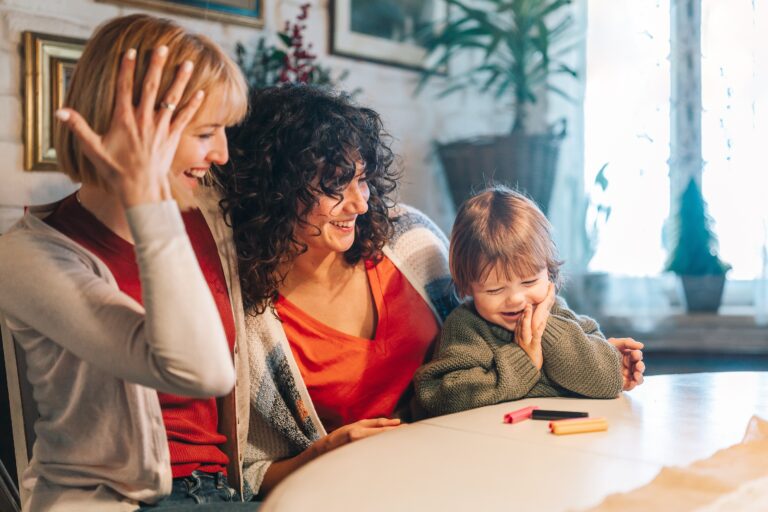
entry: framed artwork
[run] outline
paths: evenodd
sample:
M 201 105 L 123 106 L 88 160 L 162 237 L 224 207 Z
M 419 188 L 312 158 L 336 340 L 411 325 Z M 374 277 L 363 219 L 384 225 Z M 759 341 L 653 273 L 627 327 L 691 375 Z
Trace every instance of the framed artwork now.
M 25 151 L 24 166 L 26 170 L 58 170 L 53 140 L 54 112 L 63 105 L 66 91 L 76 63 L 83 51 L 85 40 L 50 35 L 27 31 L 23 35 L 24 73 L 24 139 Z
M 206 0 L 96 0 L 101 2 L 142 7 L 162 11 L 173 14 L 180 14 L 207 20 L 239 24 L 255 27 L 263 27 L 263 15 L 262 0 L 218 0 L 214 1 Z
M 427 55 L 422 42 L 433 29 L 435 23 L 445 19 L 448 5 L 442 0 L 330 0 L 331 12 L 331 53 L 347 57 L 362 59 L 384 64 L 419 70 L 426 67 L 425 60 Z

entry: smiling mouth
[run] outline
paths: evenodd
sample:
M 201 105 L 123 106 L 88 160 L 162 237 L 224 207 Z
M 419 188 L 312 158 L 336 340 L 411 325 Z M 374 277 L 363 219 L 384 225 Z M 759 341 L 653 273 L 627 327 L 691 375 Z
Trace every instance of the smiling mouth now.
M 338 228 L 346 231 L 348 230 L 352 230 L 355 224 L 355 223 L 354 219 L 350 221 L 329 221 L 330 224 Z
M 524 308 L 520 310 L 515 312 L 501 312 L 501 315 L 506 318 L 511 319 L 515 318 L 519 316 L 524 312 Z
M 207 168 L 191 168 L 193 169 L 188 169 L 182 172 L 184 175 L 190 178 L 194 178 L 199 179 L 204 178 L 207 173 L 209 169 Z

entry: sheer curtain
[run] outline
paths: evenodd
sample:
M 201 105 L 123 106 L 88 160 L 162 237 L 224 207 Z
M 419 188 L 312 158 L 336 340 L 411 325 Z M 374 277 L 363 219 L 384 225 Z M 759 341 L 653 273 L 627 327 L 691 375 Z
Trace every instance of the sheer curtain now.
M 764 278 L 764 255 L 768 217 L 768 174 L 766 170 L 766 149 L 768 145 L 768 9 L 765 0 L 702 0 L 702 126 L 704 167 L 702 190 L 715 223 L 715 229 L 719 238 L 721 258 L 733 266 L 728 280 L 751 280 Z
M 724 304 L 728 312 L 755 312 L 758 323 L 768 323 L 768 178 L 763 151 L 768 145 L 768 8 L 765 0 L 700 0 L 701 17 L 690 17 L 696 27 L 671 22 L 670 11 L 682 0 L 588 0 L 587 80 L 585 100 L 585 161 L 584 180 L 588 191 L 596 173 L 605 164 L 609 184 L 605 194 L 613 213 L 600 231 L 597 249 L 588 269 L 610 273 L 613 278 L 608 312 L 621 314 L 639 307 L 641 311 L 667 308 L 664 299 L 675 297 L 673 277 L 660 277 L 667 254 L 663 242 L 663 226 L 676 197 L 670 198 L 670 176 L 685 181 L 681 175 L 692 170 L 670 165 L 670 77 L 701 87 L 701 123 L 693 123 L 689 129 L 700 131 L 703 165 L 691 171 L 701 175 L 702 190 L 720 242 L 720 257 L 734 267 L 728 276 Z M 701 38 L 700 70 L 689 76 L 684 63 L 677 69 L 670 69 L 670 40 L 684 42 L 700 29 Z M 635 292 L 643 290 L 650 296 L 638 299 Z M 689 133 L 677 133 L 678 138 L 685 138 Z
M 666 256 L 662 240 L 663 227 L 669 213 L 670 80 L 670 1 L 604 0 L 588 0 L 587 63 L 585 105 L 585 156 L 584 181 L 588 194 L 592 188 L 596 174 L 604 165 L 608 184 L 602 201 L 611 207 L 611 216 L 598 230 L 596 251 L 588 266 L 589 271 L 610 273 L 611 283 L 605 313 L 636 317 L 640 327 L 650 327 L 655 315 L 669 306 L 659 278 Z

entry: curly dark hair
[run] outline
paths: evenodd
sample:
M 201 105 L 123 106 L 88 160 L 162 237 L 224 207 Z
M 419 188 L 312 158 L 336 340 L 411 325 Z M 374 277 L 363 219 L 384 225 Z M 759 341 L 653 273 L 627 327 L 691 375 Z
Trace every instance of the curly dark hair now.
M 363 259 L 380 259 L 383 246 L 394 231 L 389 211 L 395 205 L 391 197 L 400 175 L 394 165 L 395 158 L 390 146 L 391 137 L 384 130 L 380 116 L 374 110 L 355 105 L 346 94 L 306 85 L 284 85 L 253 90 L 250 100 L 250 113 L 243 123 L 228 130 L 231 158 L 227 165 L 216 171 L 216 181 L 225 194 L 219 205 L 232 229 L 237 252 L 244 307 L 249 314 L 260 314 L 274 305 L 283 279 L 279 267 L 294 260 L 308 248 L 295 237 L 296 227 L 308 225 L 305 219 L 322 194 L 341 200 L 343 190 L 356 175 L 356 162 L 363 162 L 370 193 L 367 213 L 357 218 L 354 244 L 344 255 L 346 262 L 353 265 Z

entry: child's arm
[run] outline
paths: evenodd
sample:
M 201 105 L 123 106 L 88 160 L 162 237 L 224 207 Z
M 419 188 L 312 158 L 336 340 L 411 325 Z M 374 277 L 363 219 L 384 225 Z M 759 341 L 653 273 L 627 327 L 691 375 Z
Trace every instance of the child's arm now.
M 608 342 L 600 331 L 597 323 L 589 317 L 577 315 L 569 309 L 562 299 L 558 298 L 551 311 L 542 339 L 542 346 L 544 354 L 544 364 L 543 369 L 549 378 L 562 387 L 589 398 L 615 398 L 621 392 L 623 383 L 622 373 L 621 354 Z
M 523 350 L 512 339 L 512 333 L 499 328 L 497 332 L 492 332 L 491 327 L 465 306 L 461 306 L 451 313 L 444 324 L 437 353 L 433 360 L 420 368 L 413 379 L 418 400 L 430 415 L 447 414 L 525 397 L 540 379 L 540 373 Z

